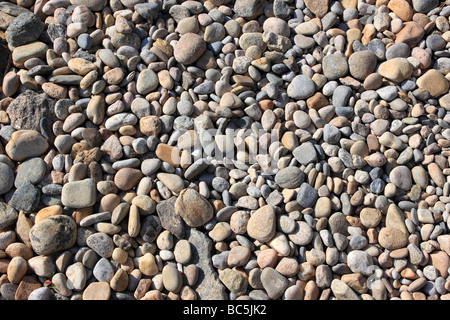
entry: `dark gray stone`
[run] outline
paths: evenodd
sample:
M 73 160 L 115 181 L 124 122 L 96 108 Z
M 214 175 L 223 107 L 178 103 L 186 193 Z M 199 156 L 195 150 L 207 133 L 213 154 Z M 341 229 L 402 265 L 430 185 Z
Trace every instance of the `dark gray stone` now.
M 275 181 L 281 188 L 285 188 L 292 189 L 297 188 L 304 181 L 305 177 L 305 176 L 304 172 L 299 169 L 301 168 L 295 167 L 288 167 L 281 169 L 275 176 Z

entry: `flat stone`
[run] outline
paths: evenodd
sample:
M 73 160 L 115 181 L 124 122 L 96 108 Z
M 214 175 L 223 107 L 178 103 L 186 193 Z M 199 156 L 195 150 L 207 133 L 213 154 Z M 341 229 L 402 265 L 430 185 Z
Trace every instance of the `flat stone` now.
M 111 295 L 111 288 L 108 282 L 91 282 L 85 289 L 82 296 L 83 300 L 109 300 Z

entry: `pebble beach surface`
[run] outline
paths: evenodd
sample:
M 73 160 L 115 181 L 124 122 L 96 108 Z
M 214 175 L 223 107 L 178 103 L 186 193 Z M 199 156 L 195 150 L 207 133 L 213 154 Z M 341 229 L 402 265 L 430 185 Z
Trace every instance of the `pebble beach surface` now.
M 0 300 L 450 300 L 450 90 L 450 0 L 15 0 L 0 3 Z

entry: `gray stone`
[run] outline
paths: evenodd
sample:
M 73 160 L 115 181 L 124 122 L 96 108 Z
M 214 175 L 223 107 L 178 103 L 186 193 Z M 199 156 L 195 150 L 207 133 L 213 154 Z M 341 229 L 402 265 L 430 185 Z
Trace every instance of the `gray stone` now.
M 97 192 L 95 183 L 92 179 L 88 178 L 83 180 L 71 182 L 64 184 L 62 191 L 61 200 L 64 205 L 73 208 L 83 208 L 93 206 L 96 202 L 96 198 Z
M 348 253 L 347 258 L 347 264 L 351 270 L 355 273 L 360 273 L 365 276 L 369 276 L 372 274 L 373 270 L 372 271 L 370 267 L 373 265 L 372 257 L 366 252 L 361 250 L 353 250 Z
M 75 222 L 71 217 L 63 215 L 59 215 L 48 217 L 36 224 L 30 229 L 30 238 L 32 247 L 35 252 L 40 255 L 48 255 L 71 248 L 76 243 L 77 231 L 77 227 Z
M 276 270 L 270 267 L 263 268 L 261 275 L 261 280 L 262 284 L 268 295 L 272 299 L 278 299 L 284 292 L 288 285 L 288 280 Z
M 21 129 L 34 130 L 40 132 L 40 122 L 43 117 L 48 118 L 52 124 L 58 119 L 55 113 L 56 107 L 55 105 L 56 101 L 43 94 L 39 94 L 31 90 L 27 90 L 20 94 L 11 102 L 6 110 L 11 122 L 11 126 L 18 130 Z M 62 102 L 57 105 L 59 107 L 64 104 Z M 67 118 L 68 112 L 66 116 Z
M 275 176 L 275 181 L 281 188 L 285 188 L 292 189 L 299 187 L 302 182 L 304 181 L 305 177 L 305 176 L 304 172 L 299 169 L 301 168 L 295 167 L 286 167 L 288 168 L 281 169 Z
M 310 186 L 308 183 L 304 182 L 305 183 L 302 183 L 299 190 L 297 194 L 297 201 L 302 207 L 306 208 L 313 207 L 316 202 L 318 198 L 318 194 L 317 190 Z
M 173 235 L 179 239 L 183 239 L 185 236 L 185 224 L 181 216 L 177 215 L 175 211 L 175 207 L 176 197 L 171 197 L 170 199 L 159 202 L 156 207 L 156 211 L 161 222 L 161 226 L 165 229 L 170 231 Z
M 325 76 L 329 80 L 335 80 L 339 78 L 343 77 L 347 74 L 349 69 L 347 60 L 344 55 L 334 54 L 330 54 L 325 56 L 322 62 L 323 72 Z
M 42 159 L 37 157 L 28 159 L 19 165 L 14 183 L 15 187 L 18 188 L 26 181 L 30 181 L 32 184 L 36 184 L 41 181 L 44 177 L 47 169 L 45 161 Z
M 152 215 L 148 215 L 142 222 L 142 224 L 140 229 L 140 233 L 139 233 L 143 240 L 147 242 L 152 242 L 156 239 L 160 232 L 161 232 L 162 228 L 161 222 L 158 216 Z
M 308 77 L 304 75 L 297 75 L 291 82 L 288 86 L 287 89 L 287 93 L 289 97 L 298 100 L 306 99 L 310 97 L 314 94 L 315 90 L 315 83 Z
M 336 87 L 337 88 L 333 91 L 332 102 L 333 106 L 338 107 L 344 107 L 348 105 L 348 102 L 352 94 L 352 91 L 350 87 L 342 85 L 341 85 Z
M 388 60 L 400 57 L 404 58 L 408 58 L 410 54 L 410 50 L 409 46 L 405 43 L 396 43 L 388 48 L 386 51 L 386 60 Z
M 439 0 L 412 0 L 413 9 L 418 12 L 423 13 L 427 13 L 438 6 L 439 4 Z
M 53 300 L 53 291 L 48 287 L 42 287 L 32 291 L 28 297 L 28 300 Z
M 86 241 L 86 245 L 93 250 L 101 257 L 106 258 L 110 258 L 112 255 L 114 249 L 114 245 L 113 241 L 110 236 L 105 233 L 99 232 L 91 234 L 87 237 Z
M 0 194 L 3 194 L 9 191 L 14 185 L 14 175 L 13 171 L 11 167 L 4 163 L 0 163 Z
M 107 258 L 100 258 L 98 262 L 95 265 L 93 269 L 93 274 L 96 279 L 100 282 L 110 282 L 110 281 L 113 277 L 115 272 L 113 267 Z
M 305 142 L 295 149 L 294 149 L 292 153 L 295 158 L 300 164 L 305 165 L 317 161 L 317 155 L 316 150 L 312 142 Z
M 263 13 L 264 9 L 264 4 L 265 4 L 263 0 L 237 0 L 234 4 L 234 5 L 233 9 L 237 16 L 250 19 L 256 18 L 259 15 Z

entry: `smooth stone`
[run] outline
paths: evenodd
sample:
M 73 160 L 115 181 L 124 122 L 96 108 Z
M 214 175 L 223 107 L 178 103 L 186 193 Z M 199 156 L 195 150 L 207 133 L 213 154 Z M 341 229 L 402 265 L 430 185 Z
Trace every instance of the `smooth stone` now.
M 449 81 L 445 78 L 443 74 L 436 70 L 432 69 L 427 71 L 427 72 L 417 79 L 417 86 L 421 89 L 427 90 L 434 98 L 438 97 L 443 94 L 447 93 L 449 89 Z
M 396 57 L 398 58 L 393 58 L 385 62 L 381 63 L 378 69 L 378 73 L 383 77 L 389 80 L 396 82 L 401 82 L 405 80 L 410 78 L 413 72 L 413 66 L 409 63 L 407 59 L 400 57 Z
M 354 53 L 350 56 L 348 60 L 349 70 L 350 74 L 355 78 L 359 80 L 363 80 L 370 74 L 374 72 L 377 64 L 377 58 L 373 52 L 367 50 L 359 51 Z
M 346 57 L 336 54 L 329 54 L 324 57 L 322 63 L 323 73 L 328 80 L 336 80 L 343 77 L 347 74 L 349 70 L 349 66 Z
M 308 183 L 304 182 L 305 183 L 302 183 L 299 190 L 297 194 L 297 202 L 304 208 L 309 208 L 314 206 L 318 198 L 318 194 L 317 190 L 310 186 Z
M 137 77 L 136 88 L 137 92 L 143 95 L 147 94 L 151 92 L 158 87 L 159 83 L 158 77 L 154 71 L 149 69 L 143 69 L 139 74 L 138 79 Z
M 309 225 L 306 222 L 302 221 L 296 221 L 296 227 L 293 233 L 289 234 L 288 237 L 292 242 L 300 246 L 304 246 L 311 242 L 313 238 L 313 231 Z
M 109 236 L 105 233 L 99 232 L 91 234 L 87 237 L 86 242 L 87 246 L 96 252 L 100 257 L 105 258 L 110 258 L 112 255 L 114 249 L 114 245 L 113 241 L 110 236 Z
M 263 268 L 261 275 L 261 282 L 268 295 L 272 299 L 278 299 L 284 292 L 288 285 L 288 280 L 283 276 L 276 270 L 270 267 Z
M 412 177 L 411 172 L 409 168 L 405 166 L 398 166 L 391 170 L 389 174 L 389 178 L 391 182 L 399 188 L 408 191 L 411 189 L 412 185 Z
M 305 142 L 298 147 L 294 149 L 292 153 L 298 162 L 304 165 L 308 165 L 310 163 L 317 161 L 317 155 L 316 150 L 312 142 Z
M 182 277 L 181 273 L 178 270 L 175 266 L 171 265 L 165 265 L 162 271 L 162 279 L 164 287 L 164 288 L 170 292 L 174 293 L 178 293 L 180 291 L 183 284 Z
M 390 227 L 385 227 L 380 230 L 378 238 L 379 243 L 382 247 L 387 249 L 389 250 L 393 250 L 401 248 L 407 245 L 408 239 L 408 235 L 403 232 L 397 229 Z
M 64 184 L 62 191 L 61 198 L 63 205 L 73 208 L 83 208 L 93 206 L 96 202 L 96 187 L 94 181 L 91 179 L 83 179 L 85 180 L 75 181 Z
M 186 33 L 181 36 L 174 48 L 174 56 L 177 61 L 183 65 L 187 65 L 191 64 L 195 62 L 205 53 L 206 49 L 206 43 L 200 35 L 192 33 Z
M 109 283 L 105 281 L 101 281 L 99 282 L 93 282 L 88 285 L 83 292 L 82 299 L 83 300 L 110 300 L 111 294 L 111 288 Z

